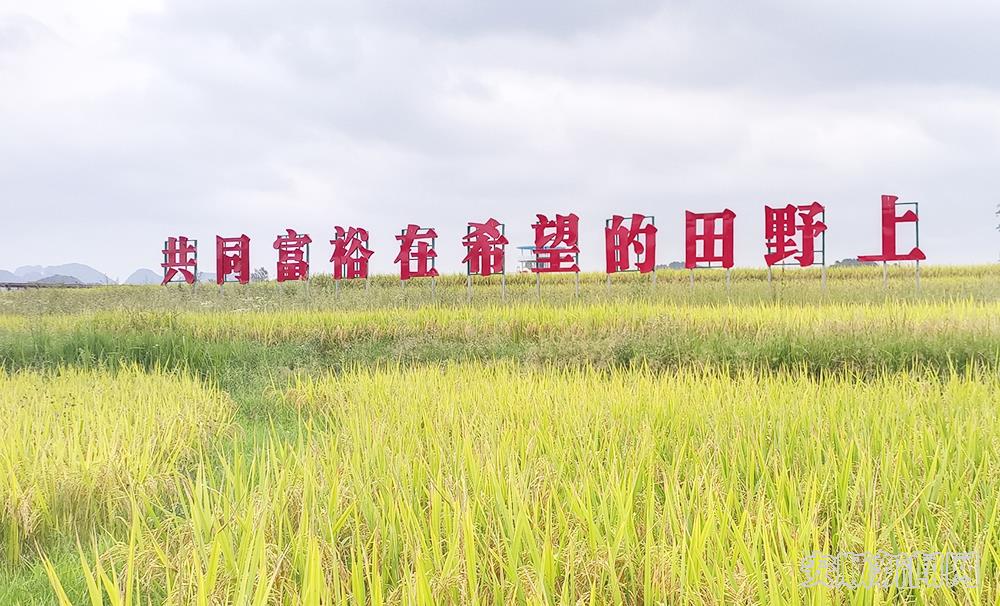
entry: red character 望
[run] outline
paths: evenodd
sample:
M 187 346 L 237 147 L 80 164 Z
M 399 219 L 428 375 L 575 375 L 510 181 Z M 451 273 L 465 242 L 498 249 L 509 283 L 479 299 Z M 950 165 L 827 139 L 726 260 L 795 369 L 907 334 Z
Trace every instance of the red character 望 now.
M 535 273 L 570 272 L 579 272 L 578 259 L 579 252 L 578 239 L 579 218 L 576 214 L 571 213 L 567 215 L 556 215 L 554 219 L 550 220 L 543 214 L 537 214 L 537 222 L 532 225 L 535 233 L 533 253 L 536 258 L 531 270 Z

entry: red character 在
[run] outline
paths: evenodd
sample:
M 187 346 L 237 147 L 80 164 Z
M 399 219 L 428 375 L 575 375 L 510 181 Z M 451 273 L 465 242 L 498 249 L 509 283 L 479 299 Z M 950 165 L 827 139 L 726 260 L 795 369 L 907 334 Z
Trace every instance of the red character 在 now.
M 467 235 L 461 240 L 467 251 L 462 263 L 467 263 L 467 274 L 486 276 L 505 273 L 505 246 L 509 243 L 504 234 L 504 225 L 495 219 L 491 218 L 485 223 L 468 222 Z
M 917 213 L 913 210 L 908 210 L 901 215 L 897 214 L 896 207 L 905 204 L 897 202 L 899 197 L 890 195 L 882 195 L 881 200 L 882 242 L 882 253 L 878 255 L 862 255 L 857 258 L 861 261 L 887 262 L 892 261 L 920 261 L 927 258 L 917 245 L 909 253 L 901 254 L 896 249 L 897 223 L 913 223 L 915 227 L 919 244 L 919 221 Z M 908 205 L 915 205 L 915 203 L 904 203 Z
M 362 228 L 335 226 L 335 239 L 330 241 L 334 248 L 332 257 L 334 276 L 336 280 L 357 278 L 366 279 L 369 275 L 369 259 L 374 253 L 368 248 L 369 234 L 367 230 Z
M 400 243 L 400 250 L 394 261 L 400 264 L 400 279 L 404 281 L 415 277 L 437 277 L 438 273 L 434 266 L 434 261 L 437 255 L 435 248 L 437 234 L 433 228 L 423 228 L 414 224 L 410 224 L 396 238 Z
M 531 269 L 533 273 L 579 272 L 578 259 L 579 252 L 578 239 L 579 220 L 577 214 L 572 213 L 568 215 L 556 215 L 554 219 L 550 221 L 544 214 L 538 214 L 536 223 L 532 225 L 535 233 L 533 253 L 535 257 L 535 261 Z
M 164 271 L 163 285 L 173 282 L 175 278 L 179 273 L 185 283 L 195 284 L 197 273 L 197 240 L 189 240 L 186 236 L 179 237 L 169 237 L 165 243 L 162 252 L 164 256 L 164 261 L 161 265 Z
M 685 249 L 686 247 L 685 268 L 692 269 L 698 267 L 699 263 L 706 263 L 710 265 L 718 262 L 723 268 L 730 269 L 734 263 L 733 238 L 734 234 L 733 225 L 736 214 L 728 208 L 721 212 L 711 213 L 694 213 L 686 210 Z M 701 230 L 697 229 L 701 223 Z M 721 225 L 721 232 L 717 230 Z
M 309 245 L 312 239 L 306 234 L 300 235 L 292 229 L 286 229 L 286 234 L 278 235 L 273 244 L 273 248 L 278 251 L 278 259 L 276 269 L 278 282 L 301 280 L 308 280 L 309 272 Z
M 235 277 L 235 281 L 241 284 L 247 284 L 250 280 L 250 252 L 249 248 L 250 238 L 244 234 L 239 237 L 230 238 L 216 237 L 217 250 L 216 281 L 220 285 L 227 281 L 227 277 L 231 275 Z
M 794 258 L 800 267 L 807 267 L 813 265 L 816 251 L 815 238 L 826 231 L 826 225 L 822 220 L 818 220 L 826 211 L 818 201 L 808 205 L 797 206 L 790 204 L 782 208 L 765 207 L 765 238 L 768 251 L 765 255 L 765 261 L 768 267 L 781 263 L 786 259 L 797 254 Z M 800 234 L 799 242 L 796 241 L 796 234 Z
M 606 270 L 607 274 L 629 271 L 633 264 L 640 273 L 647 273 L 653 271 L 655 267 L 656 235 L 657 231 L 653 218 L 635 213 L 628 218 L 616 214 L 607 222 L 605 230 Z

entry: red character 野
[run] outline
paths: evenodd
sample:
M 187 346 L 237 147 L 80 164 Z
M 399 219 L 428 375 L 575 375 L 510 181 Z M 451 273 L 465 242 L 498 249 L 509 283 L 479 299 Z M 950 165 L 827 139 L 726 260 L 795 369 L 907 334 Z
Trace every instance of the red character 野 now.
M 415 277 L 435 277 L 439 274 L 434 266 L 436 255 L 435 246 L 437 235 L 433 228 L 423 228 L 414 224 L 410 224 L 396 238 L 400 243 L 400 250 L 394 261 L 400 264 L 400 279 L 404 281 Z
M 897 202 L 898 196 L 884 195 L 881 198 L 882 246 L 882 253 L 878 255 L 862 255 L 857 258 L 863 262 L 914 261 L 919 261 L 927 259 L 925 255 L 917 245 L 908 253 L 902 254 L 897 252 L 897 223 L 913 223 L 918 234 L 919 217 L 914 210 L 908 210 L 899 216 L 896 211 L 896 206 L 905 204 Z
M 685 268 L 693 269 L 704 263 L 710 266 L 717 263 L 722 267 L 728 269 L 734 265 L 734 254 L 733 225 L 736 214 L 732 211 L 726 208 L 723 212 L 709 213 L 697 213 L 686 211 L 685 247 L 686 251 L 685 260 Z
M 635 213 L 628 218 L 616 214 L 606 223 L 605 234 L 606 270 L 607 274 L 629 271 L 633 264 L 640 273 L 648 273 L 655 269 L 656 234 L 657 230 L 653 218 Z
M 162 252 L 164 256 L 164 261 L 161 265 L 164 271 L 163 285 L 173 282 L 178 273 L 185 283 L 194 284 L 197 276 L 197 240 L 189 240 L 186 236 L 170 237 L 165 243 Z
M 567 215 L 556 215 L 554 219 L 550 220 L 543 214 L 537 214 L 537 222 L 532 225 L 535 233 L 533 253 L 535 258 L 531 271 L 535 273 L 579 272 L 578 259 L 579 254 L 578 237 L 579 219 L 576 214 L 571 213 Z
M 335 247 L 332 256 L 334 279 L 366 279 L 369 275 L 369 259 L 374 253 L 368 248 L 369 236 L 368 231 L 362 228 L 335 226 L 335 239 L 329 242 Z
M 231 275 L 235 277 L 235 281 L 244 285 L 250 282 L 250 238 L 244 234 L 239 237 L 230 238 L 216 237 L 217 250 L 216 259 L 216 281 L 220 285 L 227 281 L 227 277 Z
M 485 223 L 468 222 L 467 235 L 461 240 L 467 251 L 462 261 L 467 265 L 467 274 L 487 276 L 494 274 L 502 274 L 505 270 L 505 246 L 509 243 L 504 234 L 504 225 L 495 219 L 491 218 Z
M 278 251 L 278 259 L 276 269 L 278 282 L 301 280 L 308 280 L 309 274 L 309 245 L 312 239 L 306 234 L 300 235 L 292 229 L 287 229 L 286 234 L 278 235 L 273 244 L 273 248 Z
M 797 206 L 790 204 L 782 208 L 772 208 L 765 205 L 765 238 L 768 251 L 765 255 L 765 261 L 768 267 L 781 263 L 786 259 L 797 254 L 794 258 L 801 267 L 813 266 L 816 251 L 815 238 L 826 231 L 826 224 L 821 220 L 816 219 L 825 213 L 824 207 L 818 201 L 808 205 Z M 796 242 L 797 233 L 800 241 Z

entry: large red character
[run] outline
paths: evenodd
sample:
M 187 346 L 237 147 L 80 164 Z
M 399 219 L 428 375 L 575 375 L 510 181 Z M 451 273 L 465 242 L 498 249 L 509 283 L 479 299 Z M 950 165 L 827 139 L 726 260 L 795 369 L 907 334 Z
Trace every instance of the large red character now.
M 185 283 L 194 284 L 197 274 L 197 241 L 181 236 L 179 237 L 169 237 L 165 243 L 162 252 L 164 256 L 164 261 L 161 265 L 164 271 L 164 277 L 161 284 L 165 285 L 173 281 L 179 273 Z
M 309 245 L 312 239 L 306 234 L 300 235 L 292 229 L 286 229 L 286 234 L 278 235 L 273 244 L 273 248 L 278 251 L 277 272 L 277 282 L 300 280 L 308 280 L 309 274 Z
M 657 230 L 653 218 L 636 213 L 627 218 L 616 214 L 607 222 L 605 230 L 606 270 L 607 274 L 629 271 L 634 261 L 635 269 L 642 273 L 649 273 L 655 269 L 656 234 Z
M 335 247 L 331 259 L 333 263 L 334 278 L 338 280 L 342 279 L 369 278 L 369 259 L 374 253 L 368 248 L 369 232 L 363 228 L 335 226 L 335 239 L 329 242 Z
M 505 246 L 509 243 L 504 234 L 504 225 L 495 219 L 491 217 L 487 222 L 483 223 L 468 222 L 467 235 L 461 241 L 468 251 L 462 261 L 467 264 L 467 274 L 486 276 L 503 273 L 505 268 Z
M 686 210 L 686 249 L 685 268 L 693 269 L 697 267 L 699 263 L 720 263 L 723 268 L 730 269 L 734 264 L 733 239 L 733 225 L 736 214 L 732 211 L 726 208 L 723 212 L 709 213 L 694 213 Z M 721 245 L 721 252 L 718 251 L 717 243 Z M 698 228 L 699 222 L 702 227 L 699 232 Z M 716 229 L 721 225 L 721 232 Z M 698 243 L 702 244 L 699 251 Z
M 919 261 L 927 258 L 917 245 L 909 253 L 903 254 L 896 252 L 896 226 L 900 223 L 913 223 L 917 227 L 919 220 L 916 212 L 910 209 L 898 216 L 896 210 L 898 196 L 884 195 L 881 198 L 882 240 L 882 253 L 878 255 L 862 255 L 857 258 L 861 261 L 880 261 L 884 262 L 891 261 Z
M 400 280 L 407 280 L 414 277 L 437 277 L 438 273 L 434 266 L 434 260 L 437 255 L 435 248 L 437 233 L 432 227 L 426 229 L 414 224 L 410 224 L 396 238 L 400 243 L 400 250 L 394 261 L 400 264 Z
M 536 259 L 530 271 L 536 273 L 567 272 L 579 272 L 578 259 L 579 252 L 578 241 L 579 220 L 577 214 L 572 213 L 568 215 L 556 215 L 554 219 L 550 220 L 543 214 L 537 214 L 537 222 L 532 225 L 535 235 L 533 252 Z
M 227 281 L 226 278 L 231 275 L 235 276 L 237 283 L 246 284 L 250 282 L 250 251 L 249 246 L 250 240 L 248 236 L 244 234 L 239 237 L 230 238 L 216 237 L 217 250 L 216 281 L 220 285 Z
M 808 205 L 797 206 L 790 204 L 782 208 L 765 207 L 765 238 L 768 251 L 765 255 L 765 262 L 769 268 L 798 253 L 795 259 L 800 267 L 810 267 L 815 261 L 815 238 L 826 230 L 826 225 L 816 218 L 826 211 L 818 201 Z M 796 233 L 801 234 L 801 242 L 796 242 Z

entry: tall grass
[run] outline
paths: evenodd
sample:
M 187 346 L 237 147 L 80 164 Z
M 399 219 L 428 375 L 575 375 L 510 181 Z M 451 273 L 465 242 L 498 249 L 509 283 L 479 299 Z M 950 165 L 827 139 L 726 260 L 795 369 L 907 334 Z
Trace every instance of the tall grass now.
M 1000 436 L 1000 379 L 993 373 L 935 374 L 891 373 L 864 382 L 843 374 L 816 377 L 795 371 L 742 373 L 705 369 L 664 374 L 642 369 L 620 370 L 529 368 L 520 365 L 467 363 L 437 367 L 364 369 L 292 381 L 282 397 L 302 415 L 297 439 L 266 438 L 255 451 L 225 450 L 205 459 L 195 475 L 177 480 L 182 503 L 172 504 L 169 496 L 137 493 L 130 529 L 111 550 L 97 554 L 84 547 L 77 572 L 50 575 L 58 594 L 64 577 L 87 578 L 89 603 L 249 604 L 644 603 L 654 604 L 858 603 L 977 604 L 1000 600 L 996 578 Z M 979 551 L 985 584 L 977 589 L 803 589 L 799 563 L 809 551 Z

